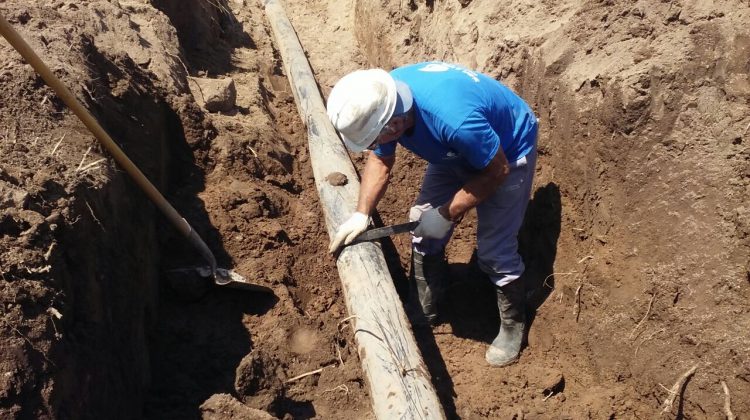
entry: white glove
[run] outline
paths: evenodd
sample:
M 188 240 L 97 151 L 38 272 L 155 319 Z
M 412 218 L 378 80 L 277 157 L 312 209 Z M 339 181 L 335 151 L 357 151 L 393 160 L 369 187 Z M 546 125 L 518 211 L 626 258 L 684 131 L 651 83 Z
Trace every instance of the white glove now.
M 414 237 L 422 237 L 435 239 L 439 239 L 445 237 L 453 226 L 453 222 L 443 217 L 439 212 L 439 208 L 432 208 L 422 214 L 419 225 L 417 227 L 414 232 Z
M 340 244 L 350 244 L 358 235 L 366 230 L 369 224 L 369 216 L 363 213 L 356 212 L 346 221 L 340 225 L 329 247 L 329 252 L 332 253 L 342 245 Z

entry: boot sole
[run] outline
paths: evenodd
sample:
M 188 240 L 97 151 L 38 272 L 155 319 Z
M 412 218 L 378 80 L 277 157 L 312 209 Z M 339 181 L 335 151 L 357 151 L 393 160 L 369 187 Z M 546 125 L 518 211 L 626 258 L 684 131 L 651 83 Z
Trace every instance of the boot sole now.
M 495 367 L 505 367 L 516 363 L 519 361 L 520 357 L 516 357 L 516 358 L 500 364 L 490 363 L 485 357 L 485 360 L 490 366 Z

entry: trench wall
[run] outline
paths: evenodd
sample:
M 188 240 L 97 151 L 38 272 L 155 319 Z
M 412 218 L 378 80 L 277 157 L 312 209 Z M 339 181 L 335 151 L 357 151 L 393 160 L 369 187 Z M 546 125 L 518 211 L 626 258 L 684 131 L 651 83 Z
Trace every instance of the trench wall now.
M 147 388 L 151 381 L 149 334 L 156 321 L 163 241 L 174 236 L 173 228 L 48 87 L 12 50 L 2 48 L 4 90 L 0 98 L 4 126 L 15 126 L 15 141 L 3 144 L 4 161 L 12 164 L 0 171 L 0 179 L 19 200 L 4 201 L 0 237 L 11 253 L 2 252 L 3 343 L 0 364 L 7 375 L 0 386 L 0 417 L 19 418 L 140 418 Z M 109 3 L 37 5 L 11 2 L 3 4 L 3 12 L 59 78 L 71 89 L 152 183 L 166 195 L 196 169 L 192 148 L 200 151 L 213 132 L 189 93 L 177 32 L 167 17 L 149 4 L 122 5 Z M 209 30 L 216 15 L 202 14 L 209 36 L 218 36 Z
M 560 336 L 561 348 L 586 348 L 593 355 L 584 362 L 595 371 L 614 375 L 626 368 L 634 377 L 635 389 L 647 389 L 695 359 L 708 364 L 702 386 L 716 387 L 722 378 L 731 378 L 736 388 L 748 387 L 742 360 L 748 346 L 734 340 L 748 324 L 746 301 L 748 294 L 748 216 L 743 203 L 748 187 L 748 155 L 746 145 L 748 68 L 746 62 L 747 35 L 739 25 L 740 14 L 730 6 L 692 4 L 674 10 L 670 5 L 588 1 L 530 5 L 520 1 L 493 5 L 480 1 L 452 2 L 355 2 L 355 34 L 369 65 L 390 68 L 414 61 L 441 60 L 456 62 L 487 73 L 506 83 L 530 103 L 541 120 L 536 190 L 557 219 L 540 220 L 540 214 L 529 214 L 523 235 L 532 261 L 550 265 L 548 273 L 573 273 L 551 277 L 562 303 L 573 306 L 575 289 L 582 284 L 587 291 L 582 308 L 591 318 L 571 321 L 566 309 L 559 311 L 549 303 L 534 327 L 544 337 L 562 326 L 573 333 Z M 651 297 L 655 296 L 653 333 L 661 337 L 629 353 L 621 350 L 636 347 L 628 336 L 639 322 Z M 418 186 L 421 173 L 394 176 Z M 584 324 L 587 334 L 574 334 Z

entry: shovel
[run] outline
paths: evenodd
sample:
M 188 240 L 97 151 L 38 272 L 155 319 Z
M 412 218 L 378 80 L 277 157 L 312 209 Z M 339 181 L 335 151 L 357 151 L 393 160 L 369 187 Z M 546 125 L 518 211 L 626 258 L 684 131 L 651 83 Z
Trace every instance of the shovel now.
M 272 292 L 270 288 L 250 283 L 240 275 L 229 270 L 218 268 L 216 259 L 205 243 L 189 224 L 171 205 L 116 144 L 90 113 L 52 72 L 27 43 L 15 30 L 1 14 L 0 16 L 0 34 L 7 40 L 47 83 L 110 153 L 118 164 L 130 175 L 133 180 L 162 212 L 166 217 L 200 253 L 208 263 L 208 267 L 197 267 L 185 269 L 196 271 L 199 275 L 212 278 L 217 285 L 255 291 Z

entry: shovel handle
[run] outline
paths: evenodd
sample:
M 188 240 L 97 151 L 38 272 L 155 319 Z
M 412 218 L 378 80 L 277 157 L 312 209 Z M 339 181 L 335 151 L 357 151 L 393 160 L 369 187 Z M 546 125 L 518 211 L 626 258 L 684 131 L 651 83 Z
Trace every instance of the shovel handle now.
M 133 180 L 167 218 L 200 252 L 211 264 L 213 273 L 216 274 L 216 260 L 204 242 L 195 232 L 187 221 L 183 218 L 118 146 L 90 113 L 39 57 L 23 38 L 1 14 L 0 16 L 0 33 L 20 54 L 55 92 L 83 123 L 112 156 L 117 163 L 128 173 Z

